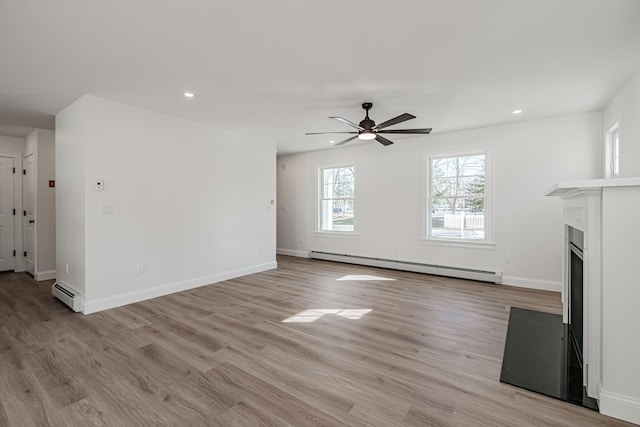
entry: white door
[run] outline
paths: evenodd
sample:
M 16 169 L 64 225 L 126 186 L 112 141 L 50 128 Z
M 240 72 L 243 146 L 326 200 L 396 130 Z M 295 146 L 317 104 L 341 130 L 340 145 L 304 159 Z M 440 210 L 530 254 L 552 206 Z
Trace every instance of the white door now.
M 0 157 L 0 271 L 13 270 L 15 261 L 14 254 L 14 194 L 14 159 L 10 157 Z
M 25 249 L 24 253 L 26 266 L 26 270 L 35 277 L 35 214 L 35 187 L 34 164 L 34 155 L 30 154 L 24 158 L 23 186 L 24 204 L 23 208 L 24 210 L 23 214 L 25 234 Z

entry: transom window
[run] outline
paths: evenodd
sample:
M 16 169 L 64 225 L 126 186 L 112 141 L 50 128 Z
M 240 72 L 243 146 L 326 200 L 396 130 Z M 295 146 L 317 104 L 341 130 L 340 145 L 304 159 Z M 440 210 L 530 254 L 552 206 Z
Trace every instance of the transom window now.
M 442 240 L 461 240 L 484 241 L 488 240 L 487 225 L 486 157 L 486 153 L 470 153 L 470 154 L 442 157 L 433 157 L 429 159 L 429 171 L 427 229 L 427 238 Z
M 354 232 L 355 204 L 355 165 L 348 165 L 337 167 L 327 167 L 319 168 L 319 181 L 320 187 L 319 192 L 318 217 L 319 221 L 318 228 L 319 231 L 341 232 Z

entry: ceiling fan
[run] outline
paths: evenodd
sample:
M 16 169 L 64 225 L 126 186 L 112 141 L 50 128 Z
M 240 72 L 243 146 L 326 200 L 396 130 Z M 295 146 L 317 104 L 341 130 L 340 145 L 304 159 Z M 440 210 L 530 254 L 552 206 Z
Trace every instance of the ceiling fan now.
M 358 131 L 346 132 L 326 132 L 306 133 L 306 135 L 337 134 L 353 134 L 355 135 L 333 145 L 342 145 L 357 138 L 361 140 L 376 140 L 385 146 L 393 144 L 393 142 L 379 134 L 429 134 L 432 130 L 431 128 L 415 129 L 406 129 L 384 130 L 383 129 L 408 120 L 416 118 L 414 115 L 407 113 L 402 114 L 396 117 L 377 125 L 369 118 L 368 113 L 373 105 L 371 102 L 364 102 L 361 107 L 366 110 L 366 115 L 359 125 L 341 117 L 328 117 L 331 119 L 335 119 L 356 129 Z

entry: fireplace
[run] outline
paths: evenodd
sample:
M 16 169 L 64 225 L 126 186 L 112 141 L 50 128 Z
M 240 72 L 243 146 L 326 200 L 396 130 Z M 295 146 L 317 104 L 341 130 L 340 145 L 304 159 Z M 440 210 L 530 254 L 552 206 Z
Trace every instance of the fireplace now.
M 563 321 L 567 327 L 567 349 L 569 358 L 576 361 L 575 365 L 580 369 L 575 375 L 582 377 L 582 383 L 587 389 L 587 396 L 599 399 L 602 386 L 601 374 L 602 362 L 602 281 L 601 259 L 602 239 L 602 188 L 583 188 L 578 185 L 570 187 L 560 182 L 548 195 L 561 196 L 564 227 L 564 246 L 563 255 L 564 261 L 562 286 Z
M 571 348 L 576 354 L 581 370 L 583 365 L 584 325 L 584 309 L 583 286 L 583 262 L 584 232 L 569 226 L 568 231 L 569 238 L 568 241 L 568 251 L 569 267 L 568 269 L 569 297 L 568 319 Z
M 640 324 L 640 311 L 637 306 L 640 299 L 640 284 L 637 271 L 640 234 L 637 214 L 640 210 L 640 177 L 602 179 L 558 182 L 546 194 L 559 197 L 562 202 L 562 218 L 564 223 L 562 299 L 563 303 L 563 320 L 569 332 L 568 345 L 569 354 L 580 353 L 580 376 L 589 396 L 597 399 L 600 411 L 604 414 L 640 424 L 640 367 L 637 362 L 640 358 L 640 342 L 635 335 L 626 332 L 635 325 Z

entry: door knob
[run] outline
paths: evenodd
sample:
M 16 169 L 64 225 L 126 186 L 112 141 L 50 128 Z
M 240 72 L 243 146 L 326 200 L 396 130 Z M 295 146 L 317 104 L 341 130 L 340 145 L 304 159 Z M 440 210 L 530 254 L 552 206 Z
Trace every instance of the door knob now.
M 32 224 L 36 221 L 34 220 L 29 220 L 29 223 Z

